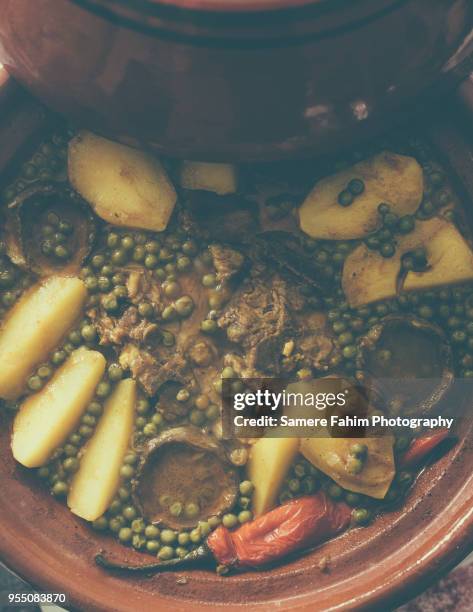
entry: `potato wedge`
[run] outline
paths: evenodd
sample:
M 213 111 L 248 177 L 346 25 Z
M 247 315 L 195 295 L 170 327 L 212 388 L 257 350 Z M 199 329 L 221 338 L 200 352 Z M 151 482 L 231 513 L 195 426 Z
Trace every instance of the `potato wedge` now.
M 99 217 L 113 224 L 155 231 L 163 231 L 166 227 L 175 205 L 177 198 L 175 190 L 164 168 L 157 159 L 146 153 L 103 138 L 87 131 L 82 131 L 69 143 L 68 158 L 68 172 L 70 181 L 76 191 L 92 206 Z
M 102 377 L 105 369 L 106 361 L 101 353 L 81 348 L 73 352 L 65 363 L 41 391 L 31 396 L 22 404 L 13 424 L 12 449 L 14 458 L 23 465 L 30 468 L 44 465 L 48 460 L 55 449 L 61 445 L 77 426 L 83 413 L 93 396 L 97 385 Z
M 439 218 L 435 218 L 420 224 L 416 233 L 416 244 L 421 244 L 426 249 L 429 268 L 423 272 L 409 271 L 403 285 L 403 289 L 408 291 L 415 290 L 427 289 L 447 284 L 462 283 L 473 279 L 473 253 L 471 247 L 454 225 L 446 220 Z M 403 244 L 403 250 L 410 250 L 409 244 Z
M 397 250 L 392 258 L 384 258 L 378 251 L 370 250 L 365 244 L 361 244 L 348 255 L 344 263 L 342 278 L 342 287 L 346 298 L 351 307 L 357 307 L 377 301 L 394 297 L 397 292 L 397 285 L 401 267 L 401 256 Z
M 233 164 L 183 161 L 181 168 L 180 184 L 183 188 L 193 190 L 202 190 L 211 191 L 219 195 L 225 195 L 235 193 L 237 189 L 237 173 L 236 168 Z
M 69 507 L 73 513 L 88 521 L 93 521 L 102 515 L 110 504 L 120 483 L 120 470 L 123 460 L 128 448 L 133 429 L 136 398 L 136 382 L 130 378 L 118 383 L 112 395 L 106 402 L 103 415 L 92 438 L 89 442 L 80 463 L 80 467 L 72 481 L 67 501 Z
M 380 220 L 377 208 L 380 203 L 388 203 L 393 211 L 400 216 L 414 213 L 420 204 L 423 196 L 423 170 L 414 158 L 385 151 L 369 159 L 360 162 L 331 176 L 318 181 L 299 209 L 299 221 L 301 230 L 313 238 L 319 239 L 340 240 L 361 238 L 378 228 Z M 346 188 L 349 182 L 355 178 L 363 180 L 365 187 L 364 192 L 355 198 L 349 207 L 342 207 L 337 200 L 339 193 Z
M 391 258 L 383 258 L 377 251 L 371 251 L 364 245 L 358 246 L 345 260 L 342 277 L 342 286 L 347 300 L 353 308 L 376 301 L 396 296 L 398 280 L 401 270 L 401 258 L 406 253 L 420 247 L 425 249 L 429 268 L 422 272 L 409 271 L 400 288 L 406 291 L 430 288 L 473 280 L 473 251 L 456 227 L 446 219 L 437 216 L 429 220 L 416 223 L 415 231 L 399 239 L 395 255 Z
M 45 360 L 79 316 L 87 295 L 85 285 L 79 278 L 52 276 L 40 282 L 29 290 L 23 296 L 7 315 L 0 329 L 0 361 L 2 365 L 0 372 L 0 398 L 12 400 L 18 398 L 24 390 L 27 379 L 36 365 Z
M 307 460 L 311 462 L 315 467 L 327 475 L 342 487 L 350 491 L 363 494 L 378 499 L 384 499 L 395 474 L 395 468 L 393 452 L 393 436 L 386 436 L 377 438 L 305 438 L 301 440 L 301 452 Z M 346 469 L 346 462 L 350 452 L 350 447 L 357 442 L 368 445 L 367 458 L 362 471 L 358 474 L 349 474 Z
M 256 516 L 265 513 L 274 506 L 282 484 L 299 449 L 299 438 L 276 438 L 262 437 L 251 448 L 247 469 L 248 477 L 254 485 L 253 502 L 252 510 Z

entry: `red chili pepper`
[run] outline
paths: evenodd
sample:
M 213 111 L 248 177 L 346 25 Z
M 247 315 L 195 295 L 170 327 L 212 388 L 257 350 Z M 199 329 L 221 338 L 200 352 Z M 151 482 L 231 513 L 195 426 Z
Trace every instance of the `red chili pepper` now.
M 207 544 L 218 562 L 225 566 L 257 567 L 279 559 L 292 552 L 312 546 L 337 534 L 349 525 L 352 511 L 345 503 L 333 503 L 323 491 L 318 494 L 295 499 L 243 525 L 235 531 L 230 531 L 221 525 L 207 538 Z
M 158 572 L 194 566 L 212 557 L 219 565 L 245 567 L 257 567 L 277 560 L 286 555 L 301 549 L 313 546 L 335 535 L 348 527 L 351 517 L 351 510 L 346 504 L 334 502 L 321 491 L 315 495 L 294 499 L 251 521 L 232 532 L 221 525 L 209 535 L 206 542 L 181 559 L 133 565 L 113 561 L 102 553 L 97 554 L 95 558 L 96 563 L 106 569 L 136 572 Z
M 449 435 L 449 430 L 444 429 L 426 434 L 418 438 L 414 439 L 408 449 L 400 459 L 400 467 L 412 467 L 417 465 L 436 447 Z

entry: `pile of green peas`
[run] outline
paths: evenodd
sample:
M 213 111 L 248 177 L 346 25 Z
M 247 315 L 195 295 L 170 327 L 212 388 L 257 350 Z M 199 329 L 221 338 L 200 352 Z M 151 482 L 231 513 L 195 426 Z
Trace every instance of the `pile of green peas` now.
M 280 505 L 296 497 L 313 494 L 318 490 L 321 484 L 320 473 L 315 467 L 302 456 L 298 456 L 291 468 L 281 488 L 278 498 Z
M 71 248 L 67 243 L 72 237 L 74 233 L 74 228 L 70 222 L 61 218 L 58 214 L 52 211 L 48 211 L 45 215 L 40 229 L 41 235 L 41 252 L 45 255 L 53 259 L 60 261 L 65 261 L 71 258 L 73 252 Z

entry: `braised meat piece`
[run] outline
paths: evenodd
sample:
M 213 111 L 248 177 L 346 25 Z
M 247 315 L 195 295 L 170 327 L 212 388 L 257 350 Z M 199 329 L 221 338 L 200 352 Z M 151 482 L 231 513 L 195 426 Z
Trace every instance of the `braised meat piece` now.
M 159 336 L 159 329 L 157 324 L 149 321 L 140 317 L 136 306 L 131 306 L 118 318 L 113 318 L 107 315 L 96 318 L 96 326 L 100 336 L 100 344 L 105 345 L 109 344 L 120 345 L 128 341 L 132 341 L 137 343 L 150 344 L 156 341 Z
M 275 276 L 271 278 L 254 278 L 249 281 L 236 293 L 223 313 L 218 320 L 218 326 L 225 330 L 229 341 L 240 344 L 246 351 L 247 367 L 269 373 L 276 374 L 279 370 L 280 360 L 283 346 L 286 338 L 291 335 L 292 324 L 287 306 L 286 285 L 281 278 Z
M 245 262 L 245 257 L 238 251 L 230 247 L 220 244 L 211 244 L 209 248 L 213 261 L 213 265 L 216 271 L 217 280 L 220 282 L 227 282 L 243 270 Z

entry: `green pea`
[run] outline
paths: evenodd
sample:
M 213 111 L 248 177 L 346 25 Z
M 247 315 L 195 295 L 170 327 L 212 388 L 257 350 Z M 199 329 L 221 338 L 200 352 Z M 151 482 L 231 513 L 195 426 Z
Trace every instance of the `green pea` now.
M 240 508 L 245 510 L 250 508 L 251 506 L 251 500 L 250 498 L 245 496 L 241 496 L 239 499 L 238 503 L 240 507 Z
M 176 317 L 177 312 L 175 306 L 173 305 L 167 305 L 163 310 L 161 314 L 161 317 L 165 320 L 171 320 Z
M 288 481 L 288 487 L 291 492 L 296 493 L 300 490 L 301 485 L 300 480 L 296 478 L 293 478 Z
M 92 401 L 89 405 L 87 409 L 87 412 L 94 416 L 100 416 L 102 413 L 103 408 L 102 407 L 101 403 L 97 401 Z
M 124 463 L 130 465 L 134 465 L 136 464 L 138 460 L 138 456 L 133 452 L 128 452 L 124 459 Z
M 366 508 L 355 508 L 352 512 L 352 516 L 353 520 L 356 525 L 365 525 L 369 523 L 371 519 L 371 515 L 370 511 Z
M 342 498 L 343 494 L 343 489 L 338 485 L 334 483 L 333 483 L 331 484 L 330 484 L 327 490 L 328 495 L 333 499 L 337 500 Z
M 381 245 L 380 252 L 383 257 L 388 258 L 392 257 L 395 253 L 395 245 L 391 243 L 388 242 Z
M 350 206 L 352 204 L 353 200 L 353 195 L 348 190 L 344 190 L 339 193 L 337 200 L 339 204 L 340 205 L 344 207 Z
M 152 420 L 153 424 L 157 427 L 159 427 L 162 425 L 163 421 L 163 417 L 160 413 L 156 413 L 152 416 Z
M 104 276 L 100 276 L 98 279 L 98 287 L 101 292 L 108 292 L 111 288 L 112 284 L 110 279 L 108 277 Z
M 92 427 L 86 425 L 82 425 L 79 429 L 79 432 L 81 436 L 85 437 L 89 437 L 91 436 L 93 432 L 93 428 L 90 428 Z
M 190 537 L 189 533 L 185 532 L 180 532 L 178 535 L 177 541 L 180 546 L 188 546 L 190 542 Z
M 108 376 L 111 381 L 116 382 L 122 379 L 123 375 L 123 370 L 119 364 L 117 363 L 112 363 L 108 368 L 107 372 Z
M 134 533 L 140 534 L 144 533 L 145 529 L 145 523 L 143 519 L 144 518 L 135 518 L 131 523 L 131 528 Z
M 161 531 L 160 538 L 162 543 L 165 544 L 170 544 L 175 542 L 177 538 L 177 536 L 176 532 L 170 529 L 164 529 Z
M 119 235 L 115 233 L 111 232 L 107 237 L 106 243 L 109 248 L 115 248 L 119 245 L 120 239 Z
M 344 358 L 347 359 L 353 359 L 357 354 L 357 349 L 356 345 L 348 345 L 343 348 L 342 353 Z
M 156 540 L 148 540 L 146 544 L 146 549 L 149 553 L 154 554 L 155 554 L 159 551 L 160 547 L 160 543 Z
M 122 527 L 118 533 L 118 537 L 121 542 L 129 542 L 132 540 L 133 534 L 132 530 L 130 528 L 124 527 L 123 529 Z
M 97 338 L 97 334 L 96 330 L 94 326 L 90 324 L 87 324 L 82 327 L 81 331 L 81 335 L 84 340 L 89 343 L 94 342 Z
M 61 497 L 67 495 L 69 487 L 68 486 L 66 482 L 58 480 L 54 485 L 52 488 L 52 492 L 54 496 Z
M 172 332 L 166 331 L 168 330 L 163 330 L 161 335 L 161 339 L 164 346 L 169 347 L 174 346 L 175 342 L 175 338 Z
M 159 242 L 155 240 L 150 240 L 152 241 L 148 241 L 145 245 L 145 251 L 150 254 L 156 254 L 160 251 L 160 246 Z
M 433 309 L 429 306 L 427 305 L 423 305 L 419 307 L 418 312 L 418 313 L 420 317 L 425 319 L 429 319 L 433 318 L 434 314 L 434 313 Z
M 76 456 L 78 451 L 77 447 L 71 444 L 65 444 L 64 448 L 64 452 L 67 457 L 74 457 Z
M 54 248 L 54 253 L 55 257 L 59 259 L 64 260 L 70 257 L 71 254 L 68 248 L 62 245 L 59 245 Z
M 43 385 L 43 381 L 41 379 L 38 375 L 33 375 L 28 379 L 27 384 L 28 388 L 32 391 L 37 391 L 41 389 Z
M 190 413 L 189 418 L 190 423 L 198 427 L 202 426 L 205 422 L 206 418 L 204 413 L 201 411 L 197 409 L 193 409 Z
M 187 518 L 191 519 L 195 518 L 199 515 L 200 509 L 198 504 L 194 502 L 188 502 L 185 506 L 185 507 L 184 511 Z
M 165 561 L 172 559 L 174 556 L 174 548 L 170 546 L 164 546 L 158 551 L 157 555 L 160 560 Z
M 123 525 L 124 522 L 123 517 L 115 517 L 111 519 L 110 520 L 108 525 L 110 530 L 111 531 L 118 534 Z
M 125 518 L 130 521 L 131 521 L 136 518 L 137 514 L 136 509 L 132 506 L 128 506 L 123 509 L 122 513 Z
M 147 269 L 153 269 L 157 267 L 159 261 L 156 255 L 152 254 L 149 254 L 145 257 L 144 264 Z
M 40 366 L 37 371 L 37 375 L 42 379 L 48 379 L 52 376 L 53 372 L 53 369 L 47 364 Z
M 138 306 L 138 311 L 139 315 L 145 318 L 151 318 L 154 314 L 154 309 L 152 305 L 148 302 L 141 302 Z
M 67 457 L 63 462 L 63 467 L 66 472 L 73 473 L 79 468 L 79 462 L 77 458 L 75 457 Z
M 152 423 L 148 423 L 144 426 L 143 430 L 143 434 L 148 437 L 155 436 L 158 432 L 157 427 Z
M 124 250 L 128 251 L 133 249 L 135 245 L 135 243 L 132 237 L 130 236 L 124 236 L 121 240 L 121 246 Z
M 116 297 L 114 296 L 108 296 L 103 300 L 102 304 L 105 310 L 108 312 L 112 313 L 116 311 L 118 307 L 118 303 Z
M 345 493 L 345 500 L 347 504 L 353 507 L 354 507 L 359 505 L 361 500 L 361 496 L 358 494 L 350 492 L 346 492 L 348 493 Z
M 221 524 L 221 520 L 220 517 L 216 516 L 211 516 L 207 521 L 211 528 L 212 529 L 214 529 Z
M 188 317 L 192 312 L 194 308 L 194 303 L 193 299 L 189 296 L 183 296 L 177 300 L 176 300 L 175 304 L 175 308 L 179 316 L 184 317 Z
M 383 224 L 385 227 L 392 228 L 397 226 L 399 221 L 399 219 L 397 215 L 393 213 L 389 212 L 383 216 Z
M 338 341 L 341 347 L 342 346 L 346 346 L 352 343 L 353 343 L 354 338 L 352 333 L 350 332 L 344 332 L 338 336 Z
M 201 331 L 208 334 L 212 334 L 216 332 L 218 328 L 217 322 L 211 319 L 206 319 L 201 322 Z
M 85 413 L 87 414 L 84 414 L 81 420 L 81 422 L 85 425 L 89 425 L 87 426 L 94 427 L 96 424 L 96 420 L 95 416 Z
M 366 444 L 362 443 L 355 443 L 351 445 L 350 449 L 350 453 L 356 457 L 361 458 L 365 458 L 367 454 L 368 450 L 368 448 Z
M 218 406 L 214 404 L 211 404 L 205 412 L 205 416 L 207 420 L 212 421 L 216 419 L 219 416 L 220 412 Z
M 182 246 L 182 250 L 185 254 L 190 255 L 194 255 L 196 254 L 198 249 L 196 245 L 192 240 L 188 240 L 184 242 Z
M 352 456 L 347 459 L 346 466 L 346 471 L 350 474 L 358 474 L 363 470 L 364 464 L 363 462 L 360 458 Z
M 403 234 L 405 234 L 409 233 L 414 230 L 415 224 L 415 218 L 411 215 L 405 215 L 399 219 L 398 228 L 399 232 Z
M 96 277 L 91 275 L 92 276 L 88 276 L 84 279 L 84 283 L 88 291 L 92 293 L 93 292 L 97 291 L 98 287 L 98 281 Z
M 147 399 L 143 398 L 138 401 L 137 406 L 137 410 L 138 414 L 146 414 L 148 411 L 150 407 L 150 403 Z
M 135 549 L 139 550 L 145 547 L 146 545 L 146 538 L 141 534 L 134 534 L 132 538 L 132 545 Z
M 222 522 L 223 526 L 229 529 L 233 528 L 239 523 L 238 518 L 235 514 L 229 513 L 225 514 L 224 514 L 222 518 Z
M 102 531 L 106 530 L 108 526 L 108 522 L 106 518 L 107 517 L 102 516 L 97 519 L 95 519 L 92 523 L 92 528 L 98 531 Z
M 119 488 L 117 492 L 118 494 L 118 496 L 121 501 L 125 501 L 129 500 L 130 496 L 130 490 L 123 486 Z
M 160 531 L 158 527 L 152 524 L 150 524 L 145 527 L 144 533 L 147 538 L 154 539 L 158 538 L 160 534 Z
M 175 281 L 170 281 L 172 282 L 167 282 L 163 284 L 163 287 L 165 295 L 170 298 L 175 298 L 179 295 L 181 290 L 179 284 Z
M 385 203 L 382 203 L 378 205 L 377 209 L 379 214 L 383 216 L 389 213 L 390 209 L 390 207 L 389 205 Z
M 101 398 L 105 398 L 106 397 L 110 394 L 111 390 L 111 384 L 106 381 L 101 381 L 98 385 L 96 389 L 96 393 L 97 397 Z
M 176 263 L 177 270 L 181 272 L 185 271 L 189 269 L 192 263 L 189 257 L 183 256 L 181 256 L 177 258 Z
M 217 279 L 215 274 L 205 274 L 202 278 L 202 285 L 205 287 L 215 287 L 217 283 Z
M 121 248 L 114 250 L 111 255 L 111 260 L 114 265 L 122 265 L 126 263 L 127 259 L 127 254 L 125 250 Z
M 357 196 L 363 193 L 365 189 L 365 185 L 362 179 L 351 179 L 347 186 L 348 191 L 354 196 Z
M 5 288 L 9 288 L 14 284 L 15 280 L 15 272 L 11 269 L 0 270 L 0 287 Z

